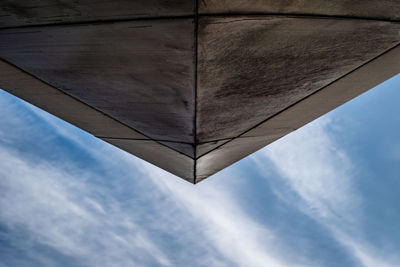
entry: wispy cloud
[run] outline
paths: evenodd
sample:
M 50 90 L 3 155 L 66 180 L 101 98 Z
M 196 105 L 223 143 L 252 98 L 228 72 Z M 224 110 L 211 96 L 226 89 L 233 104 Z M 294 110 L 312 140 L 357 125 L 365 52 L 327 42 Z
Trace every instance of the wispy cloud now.
M 52 161 L 34 159 L 22 153 L 18 153 L 9 146 L 0 146 L 0 185 L 2 192 L 0 196 L 0 222 L 7 225 L 13 235 L 21 228 L 29 232 L 30 242 L 18 243 L 18 247 L 24 247 L 25 253 L 31 253 L 38 244 L 46 246 L 71 259 L 77 259 L 82 266 L 158 266 L 162 265 L 185 266 L 310 266 L 311 262 L 290 262 L 287 255 L 297 253 L 286 251 L 280 240 L 267 226 L 257 223 L 238 203 L 232 189 L 221 183 L 223 176 L 194 186 L 156 167 L 100 141 L 84 137 L 91 142 L 82 142 L 78 137 L 82 134 L 70 125 L 64 124 L 50 115 L 25 104 L 26 108 L 33 108 L 35 115 L 43 119 L 58 135 L 74 144 L 78 150 L 89 152 L 103 168 L 101 174 L 92 169 L 84 169 L 67 160 L 62 164 L 58 161 L 56 166 Z M 31 256 L 43 266 L 51 266 L 55 265 L 51 258 L 37 253 Z M 16 128 L 26 127 L 21 119 L 14 116 L 9 116 Z M 13 111 L 18 113 L 18 107 Z
M 27 230 L 32 238 L 32 247 L 38 243 L 52 248 L 67 256 L 76 257 L 87 263 L 88 266 L 130 266 L 142 263 L 146 260 L 153 259 L 160 265 L 169 265 L 169 261 L 159 248 L 146 235 L 136 224 L 129 214 L 122 213 L 120 204 L 106 195 L 107 191 L 92 184 L 89 186 L 83 182 L 87 173 L 81 173 L 81 177 L 75 177 L 49 164 L 44 164 L 35 165 L 20 159 L 15 155 L 0 147 L 0 157 L 1 161 L 0 172 L 2 193 L 0 199 L 0 218 L 2 223 L 7 225 L 11 229 L 17 229 L 21 227 Z M 107 208 L 103 206 L 102 199 L 107 198 Z
M 3 101 L 0 110 L 13 128 L 12 139 L 5 128 L 0 129 L 0 226 L 5 225 L 9 232 L 0 234 L 0 238 L 6 239 L 42 266 L 264 266 L 320 266 L 323 259 L 304 258 L 301 250 L 296 250 L 286 245 L 294 240 L 281 231 L 277 232 L 260 218 L 256 219 L 245 209 L 252 205 L 238 196 L 233 184 L 225 181 L 240 180 L 234 167 L 224 171 L 214 177 L 194 186 L 154 166 L 94 138 L 44 112 L 24 103 L 23 107 L 42 121 L 27 125 L 33 119 L 27 114 L 20 115 L 21 104 Z M 363 230 L 363 198 L 357 190 L 354 165 L 345 150 L 337 144 L 328 129 L 331 122 L 325 119 L 313 123 L 252 156 L 259 168 L 261 176 L 266 178 L 278 198 L 298 209 L 328 230 L 341 246 L 363 266 L 394 266 L 400 259 L 388 254 L 368 241 Z M 57 163 L 51 158 L 35 158 L 35 153 L 26 153 L 12 146 L 28 134 L 44 138 L 42 125 L 52 128 L 52 133 L 64 143 L 65 139 L 75 152 L 89 154 L 93 160 L 85 166 L 85 157 L 72 158 L 62 154 L 57 155 Z M 276 175 L 267 177 L 265 167 L 272 164 Z M 40 250 L 41 245 L 54 252 L 57 256 L 47 254 Z M 17 265 L 23 266 L 23 258 L 13 257 Z M 48 147 L 55 143 L 54 139 L 42 141 Z M 24 240 L 15 238 L 25 231 Z M 60 255 L 66 258 L 61 261 L 57 259 Z
M 277 250 L 279 239 L 266 227 L 255 223 L 244 210 L 242 210 L 236 202 L 235 196 L 231 195 L 228 190 L 217 183 L 209 182 L 203 182 L 195 186 L 183 181 L 179 180 L 167 173 L 144 162 L 140 162 L 142 171 L 149 174 L 152 179 L 156 179 L 159 186 L 162 191 L 176 199 L 176 201 L 185 207 L 189 212 L 204 229 L 208 244 L 214 246 L 216 250 L 237 266 L 299 266 L 301 263 L 288 262 L 281 250 Z
M 277 174 L 275 177 L 266 177 L 275 185 L 284 183 L 290 190 L 276 191 L 278 196 L 283 200 L 296 207 L 322 225 L 329 229 L 335 239 L 348 250 L 349 254 L 354 256 L 363 266 L 396 266 L 399 260 L 379 249 L 365 239 L 363 231 L 363 215 L 362 197 L 357 190 L 355 183 L 355 169 L 345 150 L 338 145 L 330 134 L 328 128 L 331 122 L 329 118 L 320 119 L 277 141 L 253 157 L 261 169 L 265 167 L 265 162 L 271 162 Z

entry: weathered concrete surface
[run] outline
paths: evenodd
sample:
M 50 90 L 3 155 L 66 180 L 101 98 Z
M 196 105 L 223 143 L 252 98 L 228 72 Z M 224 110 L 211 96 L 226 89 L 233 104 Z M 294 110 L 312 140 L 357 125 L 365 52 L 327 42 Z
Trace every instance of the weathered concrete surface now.
M 337 0 L 333 1 L 319 0 L 286 0 L 282 1 L 270 0 L 203 0 L 199 2 L 199 14 L 206 14 L 261 14 L 265 13 L 310 15 L 319 16 L 345 16 L 392 20 L 400 20 L 400 5 L 398 0 L 357 0 Z
M 199 143 L 235 137 L 273 115 L 286 108 L 371 59 L 400 42 L 400 23 L 365 20 L 343 20 L 324 18 L 294 18 L 266 16 L 250 17 L 201 17 L 199 23 L 198 64 L 197 139 Z
M 194 175 L 194 161 L 193 159 L 174 150 L 165 147 L 153 141 L 141 140 L 112 139 L 111 139 L 101 138 L 101 139 L 130 153 L 143 159 L 190 182 L 193 183 L 195 182 Z
M 193 143 L 194 101 L 194 27 L 192 19 L 173 19 L 169 20 L 136 21 L 107 24 L 60 26 L 0 30 L 0 56 L 46 82 L 56 87 L 121 122 L 156 140 L 172 141 Z
M 114 0 L 97 1 L 49 0 L 16 1 L 6 0 L 0 2 L 0 87 L 120 148 L 187 180 L 196 183 L 329 111 L 383 81 L 400 72 L 400 4 L 397 0 L 335 1 L 313 0 L 309 1 L 235 0 L 199 0 L 198 16 L 194 0 Z
M 0 5 L 0 27 L 10 27 L 47 24 L 85 22 L 144 18 L 151 17 L 182 16 L 195 14 L 195 0 L 91 0 L 1 0 Z
M 311 121 L 365 92 L 397 74 L 400 74 L 400 45 L 398 45 L 381 56 L 367 63 L 334 82 L 323 89 L 313 94 L 287 109 L 283 111 L 259 125 L 215 150 L 197 159 L 196 169 L 197 181 L 198 182 L 254 152 L 285 135 L 301 127 Z

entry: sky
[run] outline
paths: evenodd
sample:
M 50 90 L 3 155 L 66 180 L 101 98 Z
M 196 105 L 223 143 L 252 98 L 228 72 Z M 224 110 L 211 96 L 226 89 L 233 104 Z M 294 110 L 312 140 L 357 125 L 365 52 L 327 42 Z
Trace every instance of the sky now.
M 0 267 L 18 266 L 106 266 L 247 266 L 253 267 L 296 266 L 322 266 L 327 267 L 360 266 L 383 267 L 400 265 L 400 74 L 371 90 L 196 185 L 191 184 L 163 170 L 100 140 L 85 132 L 1 90 L 0 99 Z

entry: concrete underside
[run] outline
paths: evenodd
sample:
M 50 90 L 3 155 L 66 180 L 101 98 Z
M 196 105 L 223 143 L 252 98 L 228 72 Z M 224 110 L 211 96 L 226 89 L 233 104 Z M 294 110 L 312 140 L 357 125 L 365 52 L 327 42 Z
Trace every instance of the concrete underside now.
M 396 0 L 374 1 L 353 1 L 349 0 L 325 1 L 276 1 L 269 0 L 247 1 L 187 1 L 183 0 L 111 1 L 71 1 L 38 0 L 34 1 L 1 1 L 0 9 L 0 87 L 118 147 L 194 183 L 198 182 L 331 110 L 400 72 L 400 3 Z

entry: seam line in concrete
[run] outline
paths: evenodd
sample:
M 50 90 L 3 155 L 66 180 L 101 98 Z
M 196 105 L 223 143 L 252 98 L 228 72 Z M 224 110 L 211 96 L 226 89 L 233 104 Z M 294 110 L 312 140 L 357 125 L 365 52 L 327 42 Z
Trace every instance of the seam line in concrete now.
M 207 144 L 210 143 L 214 143 L 222 141 L 226 141 L 234 138 L 236 137 L 229 137 L 225 138 L 217 139 L 201 142 L 198 142 L 197 145 Z
M 199 21 L 198 4 L 198 0 L 195 0 L 195 15 L 194 24 L 195 30 L 194 28 L 195 56 L 195 63 L 194 70 L 195 68 L 194 95 L 195 99 L 194 100 L 194 140 L 193 144 L 194 154 L 193 179 L 193 183 L 196 184 L 197 180 L 197 159 L 196 161 L 197 155 L 197 113 L 198 83 L 198 36 L 199 24 L 198 26 Z
M 214 148 L 196 159 L 197 160 L 214 151 L 231 142 L 259 126 L 265 123 L 269 120 L 283 112 L 289 109 L 315 94 L 345 77 L 371 62 L 387 53 L 392 50 L 400 46 L 400 42 L 397 43 L 397 44 L 387 49 L 383 52 L 376 56 L 370 59 L 364 63 L 350 71 L 317 90 L 292 104 L 276 113 L 270 116 L 259 123 L 248 129 L 242 133 L 230 140 Z
M 293 13 L 287 12 L 289 13 L 267 12 L 256 12 L 240 13 L 241 12 L 234 13 L 226 13 L 220 12 L 222 13 L 203 13 L 198 16 L 203 17 L 227 17 L 231 18 L 240 17 L 257 17 L 270 16 L 296 18 L 300 18 L 302 17 L 307 18 L 324 19 L 322 18 L 329 19 L 336 19 L 351 20 L 349 19 L 360 20 L 382 21 L 391 22 L 400 22 L 400 19 L 393 19 L 378 17 L 365 17 L 361 16 L 343 15 L 332 15 L 322 14 L 300 13 Z
M 321 18 L 338 19 L 343 19 L 347 20 L 351 19 L 364 20 L 378 21 L 391 22 L 400 22 L 400 19 L 393 19 L 374 17 L 351 16 L 335 15 L 314 14 L 300 13 L 275 13 L 273 12 L 255 13 L 202 13 L 200 14 L 196 12 L 196 14 L 192 15 L 161 16 L 148 17 L 130 18 L 113 19 L 95 20 L 81 21 L 69 22 L 60 22 L 14 26 L 4 27 L 0 27 L 0 30 L 41 27 L 71 26 L 76 25 L 108 24 L 113 23 L 135 21 L 167 20 L 182 19 L 197 19 L 203 17 L 228 17 L 232 18 L 239 17 L 257 17 L 268 16 L 285 17 L 302 18 L 300 17 L 308 18 L 323 19 Z
M 191 143 L 187 142 L 175 141 L 159 139 L 153 139 L 139 138 L 135 138 L 117 137 L 111 137 L 103 136 L 93 135 L 98 138 L 113 139 L 125 140 L 140 141 L 150 141 L 167 142 L 172 143 L 181 144 L 194 145 Z
M 130 18 L 113 19 L 95 20 L 82 21 L 66 22 L 47 23 L 39 24 L 35 24 L 15 26 L 4 27 L 0 27 L 0 30 L 15 29 L 29 28 L 42 27 L 46 27 L 75 26 L 73 25 L 79 26 L 103 24 L 109 24 L 122 22 L 139 21 L 163 20 L 172 20 L 187 19 L 191 19 L 195 18 L 195 15 L 179 15 L 175 16 L 160 16 L 152 17 Z

